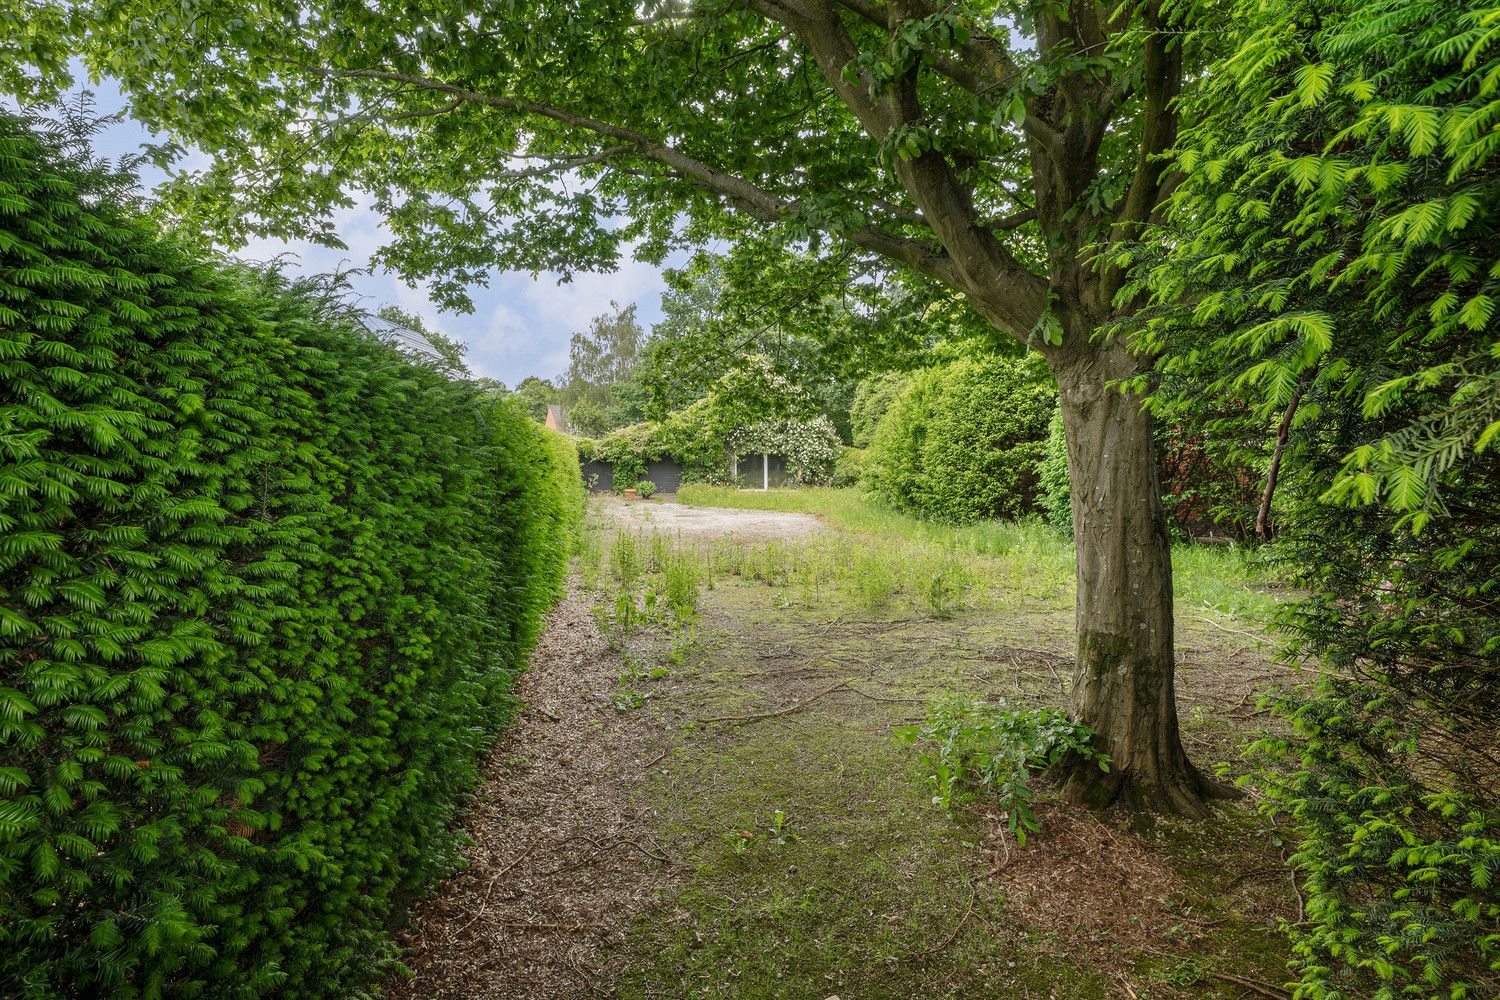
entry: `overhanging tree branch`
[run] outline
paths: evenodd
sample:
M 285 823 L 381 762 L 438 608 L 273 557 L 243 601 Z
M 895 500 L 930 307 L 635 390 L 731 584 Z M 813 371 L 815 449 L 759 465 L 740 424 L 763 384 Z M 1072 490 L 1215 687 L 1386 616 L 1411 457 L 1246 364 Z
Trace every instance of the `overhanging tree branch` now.
M 636 147 L 627 144 L 610 147 L 593 154 L 574 156 L 546 157 L 550 162 L 540 166 L 521 169 L 504 171 L 497 175 L 498 179 L 512 180 L 533 178 L 561 173 L 586 165 L 607 163 L 613 157 L 632 151 Z
M 971 35 L 968 41 L 958 46 L 959 55 L 968 59 L 956 58 L 945 53 L 931 53 L 933 69 L 961 88 L 993 104 L 992 95 L 1005 92 L 1019 77 L 1020 69 L 1003 43 L 971 25 Z M 1051 157 L 1062 156 L 1062 136 L 1040 115 L 1040 110 L 1027 101 L 1028 113 L 1021 127 L 1024 133 Z M 869 0 L 837 0 L 838 5 L 873 25 L 888 30 L 891 15 L 885 5 Z
M 1047 282 L 1029 271 L 975 216 L 971 191 L 961 183 L 947 159 L 938 149 L 928 148 L 914 157 L 893 159 L 893 170 L 954 263 L 952 287 L 963 292 L 978 311 L 1017 340 L 1025 343 L 1047 306 Z M 827 83 L 853 112 L 871 138 L 884 141 L 896 127 L 920 122 L 922 112 L 917 98 L 915 66 L 887 92 L 887 101 L 875 98 L 868 74 L 861 70 L 851 80 L 844 75 L 860 54 L 835 3 L 811 2 L 796 8 L 781 0 L 744 0 L 747 7 L 791 29 L 807 48 Z
M 373 69 L 335 69 L 298 63 L 300 70 L 330 79 L 362 79 L 404 84 L 448 95 L 463 101 L 548 119 L 591 133 L 624 142 L 632 153 L 659 163 L 700 186 L 731 200 L 750 216 L 766 222 L 782 222 L 796 210 L 796 202 L 777 197 L 741 177 L 721 171 L 645 133 L 531 100 L 484 93 L 458 85 L 398 71 Z M 858 246 L 896 261 L 952 286 L 958 278 L 947 255 L 922 241 L 867 225 L 837 234 Z

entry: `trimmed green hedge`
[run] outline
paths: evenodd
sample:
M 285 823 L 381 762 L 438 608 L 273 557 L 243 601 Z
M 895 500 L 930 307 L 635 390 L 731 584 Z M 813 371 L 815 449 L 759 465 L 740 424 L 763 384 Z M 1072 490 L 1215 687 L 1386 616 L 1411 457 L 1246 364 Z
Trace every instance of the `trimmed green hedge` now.
M 391 957 L 386 928 L 402 900 L 452 863 L 454 806 L 476 778 L 476 761 L 509 710 L 508 691 L 558 590 L 583 500 L 575 451 L 511 406 L 415 361 L 275 277 L 202 263 L 107 202 L 96 182 L 14 121 L 0 115 L 0 914 L 0 980 L 9 996 L 331 997 L 351 995 Z
M 866 461 L 866 480 L 877 495 L 902 509 L 954 522 L 1016 516 L 1034 507 L 1039 465 L 1044 456 L 1048 422 L 1057 398 L 1045 372 L 1031 359 L 991 358 L 963 360 L 918 372 L 888 409 L 876 427 Z
M 868 448 L 881 419 L 910 383 L 913 376 L 908 372 L 882 372 L 859 382 L 850 410 L 850 420 L 854 447 Z
M 1055 408 L 1050 419 L 1044 455 L 1038 469 L 1038 503 L 1046 521 L 1071 536 L 1073 531 L 1070 480 L 1065 432 L 1060 408 Z

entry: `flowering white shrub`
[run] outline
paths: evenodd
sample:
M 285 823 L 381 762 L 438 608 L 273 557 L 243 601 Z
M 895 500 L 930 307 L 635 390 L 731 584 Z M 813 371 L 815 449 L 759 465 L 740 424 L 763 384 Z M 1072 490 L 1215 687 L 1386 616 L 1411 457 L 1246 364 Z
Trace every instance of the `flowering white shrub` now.
M 808 420 L 782 420 L 764 421 L 735 432 L 731 437 L 730 448 L 736 456 L 766 453 L 780 456 L 785 460 L 788 473 L 799 485 L 827 485 L 842 451 L 842 444 L 833 422 L 824 414 Z

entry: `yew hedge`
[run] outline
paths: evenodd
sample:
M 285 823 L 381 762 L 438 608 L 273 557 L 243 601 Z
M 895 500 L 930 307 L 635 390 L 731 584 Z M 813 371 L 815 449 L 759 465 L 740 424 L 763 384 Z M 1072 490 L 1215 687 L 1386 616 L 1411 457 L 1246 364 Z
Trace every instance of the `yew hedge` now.
M 113 204 L 103 183 L 16 120 L 0 117 L 0 914 L 0 993 L 17 997 L 351 996 L 391 959 L 386 929 L 406 898 L 452 862 L 454 806 L 475 780 L 477 758 L 509 710 L 508 690 L 558 589 L 583 498 L 574 448 L 508 405 L 416 361 L 277 277 L 203 262 Z

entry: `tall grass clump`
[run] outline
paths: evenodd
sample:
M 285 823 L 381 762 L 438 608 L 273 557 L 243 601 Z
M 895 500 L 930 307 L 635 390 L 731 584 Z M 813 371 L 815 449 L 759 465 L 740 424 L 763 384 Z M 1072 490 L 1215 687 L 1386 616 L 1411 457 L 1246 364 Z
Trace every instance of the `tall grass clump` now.
M 454 807 L 476 779 L 476 761 L 509 709 L 509 690 L 555 597 L 583 503 L 575 451 L 512 407 L 365 332 L 352 312 L 273 276 L 202 261 L 112 204 L 109 185 L 14 119 L 0 116 L 0 983 L 15 998 L 355 996 L 392 956 L 386 929 L 398 905 L 452 863 Z

